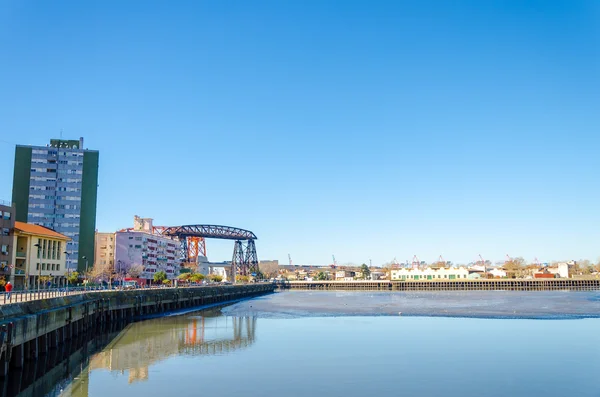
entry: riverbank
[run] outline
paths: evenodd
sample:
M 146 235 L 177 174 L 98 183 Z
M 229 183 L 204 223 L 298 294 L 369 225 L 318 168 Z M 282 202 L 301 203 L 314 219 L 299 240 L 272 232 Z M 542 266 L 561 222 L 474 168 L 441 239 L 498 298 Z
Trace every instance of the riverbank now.
M 284 290 L 337 290 L 360 291 L 474 291 L 478 290 L 487 291 L 547 291 L 560 290 L 587 291 L 600 290 L 600 279 L 533 279 L 529 280 L 515 279 L 483 279 L 481 280 L 438 280 L 416 281 L 390 281 L 386 280 L 372 281 L 295 281 L 278 282 L 278 288 Z

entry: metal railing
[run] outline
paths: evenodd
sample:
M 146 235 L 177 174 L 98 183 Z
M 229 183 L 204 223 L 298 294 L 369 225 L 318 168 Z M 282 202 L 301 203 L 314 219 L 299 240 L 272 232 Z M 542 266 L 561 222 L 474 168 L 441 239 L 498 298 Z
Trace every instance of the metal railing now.
M 132 289 L 127 287 L 117 286 L 110 287 L 104 286 L 91 286 L 85 287 L 81 286 L 65 288 L 67 287 L 42 289 L 38 290 L 14 290 L 10 292 L 0 292 L 0 304 L 16 303 L 37 300 L 77 295 L 93 292 L 98 293 L 113 291 L 143 290 L 154 289 L 169 289 L 194 288 L 213 287 L 217 285 L 232 285 L 225 283 L 211 283 L 209 284 L 188 284 L 175 286 L 155 285 L 150 285 Z

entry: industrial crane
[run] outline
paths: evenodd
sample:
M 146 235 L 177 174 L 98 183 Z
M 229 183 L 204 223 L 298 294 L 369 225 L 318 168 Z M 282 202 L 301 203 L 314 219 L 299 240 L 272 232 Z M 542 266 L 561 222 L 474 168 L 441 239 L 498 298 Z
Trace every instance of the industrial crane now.
M 413 258 L 412 265 L 414 269 L 415 267 L 415 269 L 419 267 L 420 266 L 420 262 L 416 255 L 414 255 Z
M 331 268 L 335 269 L 337 267 L 337 263 L 334 255 L 332 253 L 333 263 L 331 266 Z
M 292 261 L 291 256 L 292 255 L 288 254 L 289 266 L 291 267 L 292 265 Z
M 440 255 L 438 261 L 439 264 L 441 264 L 441 266 L 446 267 L 446 262 L 443 258 L 442 255 Z

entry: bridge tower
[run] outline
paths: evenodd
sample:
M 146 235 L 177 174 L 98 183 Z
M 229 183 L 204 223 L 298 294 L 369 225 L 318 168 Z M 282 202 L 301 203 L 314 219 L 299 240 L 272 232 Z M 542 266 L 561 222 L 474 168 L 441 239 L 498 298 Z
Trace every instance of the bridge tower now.
M 233 256 L 232 261 L 232 272 L 233 282 L 235 282 L 235 277 L 237 274 L 245 276 L 248 275 L 248 268 L 245 262 L 244 248 L 241 240 L 236 240 L 234 246 Z
M 259 265 L 258 260 L 255 243 L 253 239 L 248 239 L 247 243 L 245 255 L 245 266 L 247 266 L 248 272 L 249 274 L 258 273 L 259 271 Z

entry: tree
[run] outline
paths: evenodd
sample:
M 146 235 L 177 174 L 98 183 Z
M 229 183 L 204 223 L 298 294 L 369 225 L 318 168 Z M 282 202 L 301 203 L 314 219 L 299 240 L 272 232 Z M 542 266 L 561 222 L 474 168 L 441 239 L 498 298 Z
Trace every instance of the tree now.
M 317 280 L 322 281 L 327 280 L 327 274 L 321 271 L 322 272 L 317 273 L 316 278 Z
M 156 272 L 153 277 L 154 282 L 159 283 L 161 283 L 168 278 L 165 272 L 163 271 L 158 271 L 160 272 Z
M 221 282 L 223 279 L 223 277 L 219 275 L 213 274 L 214 275 L 210 275 L 210 280 L 214 282 Z M 245 277 L 247 277 L 246 275 Z
M 205 276 L 203 274 L 197 273 L 193 273 L 195 274 L 190 275 L 189 280 L 192 282 L 196 283 L 200 282 L 205 279 Z
M 516 258 L 512 258 L 504 263 L 503 267 L 507 274 L 508 278 L 513 278 L 522 277 L 524 268 L 525 261 L 521 256 Z
M 165 285 L 169 285 L 171 284 L 171 280 L 166 279 L 161 282 Z
M 144 271 L 144 266 L 140 264 L 132 264 L 127 271 L 127 275 L 132 278 L 139 278 Z
M 110 279 L 111 273 L 108 268 L 109 267 L 95 266 L 88 271 L 88 277 L 93 280 L 97 280 L 104 281 L 108 279 Z
M 247 283 L 249 281 L 249 277 L 247 276 L 241 275 L 237 275 L 236 277 L 236 281 L 239 282 Z
M 77 284 L 79 280 L 79 273 L 76 271 L 72 272 L 67 276 L 67 281 L 71 284 Z
M 40 284 L 43 288 L 50 280 L 51 282 L 52 278 L 51 276 L 48 276 L 44 275 L 46 276 L 40 276 L 39 278 Z
M 182 273 L 178 275 L 177 279 L 181 281 L 189 281 L 192 275 L 191 273 Z
M 370 275 L 370 271 L 367 265 L 363 263 L 360 268 L 361 273 L 363 278 L 367 279 Z
M 2 275 L 1 277 L 0 275 L 0 287 L 4 287 L 5 286 L 7 282 L 6 277 Z

